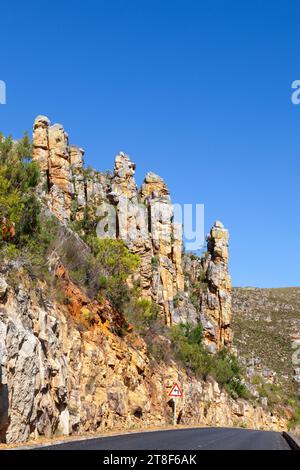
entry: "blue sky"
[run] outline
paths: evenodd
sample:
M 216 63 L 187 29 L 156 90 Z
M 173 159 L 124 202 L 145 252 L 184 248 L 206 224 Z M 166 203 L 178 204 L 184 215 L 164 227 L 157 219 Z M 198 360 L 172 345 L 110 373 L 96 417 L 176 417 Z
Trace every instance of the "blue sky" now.
M 300 250 L 298 244 L 300 229 L 300 184 L 300 107 L 291 103 L 291 82 L 300 78 L 300 3 L 295 1 L 231 1 L 149 0 L 21 1 L 12 0 L 1 4 L 1 51 L 0 78 L 7 84 L 7 105 L 0 105 L 0 130 L 18 137 L 25 129 L 30 131 L 36 114 L 47 114 L 53 122 L 62 122 L 69 133 L 71 142 L 85 148 L 87 163 L 99 169 L 112 168 L 114 156 L 120 150 L 127 152 L 137 164 L 137 181 L 141 182 L 145 173 L 151 170 L 161 175 L 169 185 L 175 203 L 205 203 L 206 232 L 216 219 L 221 219 L 230 231 L 231 272 L 234 285 L 250 285 L 270 287 L 299 285 Z

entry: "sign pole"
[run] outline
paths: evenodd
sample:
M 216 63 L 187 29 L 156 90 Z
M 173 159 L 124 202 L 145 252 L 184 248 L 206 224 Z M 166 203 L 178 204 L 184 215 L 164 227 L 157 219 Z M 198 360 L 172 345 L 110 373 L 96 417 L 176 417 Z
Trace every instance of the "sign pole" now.
M 173 423 L 174 427 L 176 424 L 176 420 L 177 422 L 176 417 L 176 403 L 177 401 L 175 397 L 173 398 L 174 402 L 174 410 Z
M 180 397 L 182 398 L 183 396 L 182 390 L 181 389 L 177 383 L 175 383 L 172 388 L 168 395 L 168 396 L 173 398 L 173 425 L 175 426 L 177 423 L 177 409 L 176 411 L 177 405 L 177 398 Z

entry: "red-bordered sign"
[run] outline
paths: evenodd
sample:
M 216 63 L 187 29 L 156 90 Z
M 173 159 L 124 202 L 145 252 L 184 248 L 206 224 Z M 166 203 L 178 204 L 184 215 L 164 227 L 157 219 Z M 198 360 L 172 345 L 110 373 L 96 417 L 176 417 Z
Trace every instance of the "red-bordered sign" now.
M 177 383 L 175 384 L 174 384 L 171 390 L 168 395 L 170 397 L 183 397 L 183 394 L 181 389 Z

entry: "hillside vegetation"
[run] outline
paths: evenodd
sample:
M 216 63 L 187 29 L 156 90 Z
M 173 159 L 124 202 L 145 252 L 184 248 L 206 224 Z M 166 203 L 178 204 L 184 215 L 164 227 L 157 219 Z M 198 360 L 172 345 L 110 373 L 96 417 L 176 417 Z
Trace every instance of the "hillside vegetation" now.
M 258 386 L 261 394 L 269 399 L 269 403 L 273 401 L 288 404 L 295 406 L 300 394 L 300 385 L 294 380 L 296 364 L 292 364 L 292 355 L 294 351 L 292 347 L 293 339 L 300 337 L 300 287 L 292 287 L 290 288 L 273 288 L 268 289 L 252 288 L 234 288 L 233 293 L 233 319 L 234 341 L 240 357 L 247 366 L 252 378 L 252 382 Z M 268 383 L 262 385 L 262 378 Z

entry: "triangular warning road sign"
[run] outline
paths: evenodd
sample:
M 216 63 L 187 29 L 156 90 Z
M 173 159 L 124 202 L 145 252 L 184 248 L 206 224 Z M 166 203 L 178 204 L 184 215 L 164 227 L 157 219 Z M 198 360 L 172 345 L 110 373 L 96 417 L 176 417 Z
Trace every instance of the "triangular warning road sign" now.
M 168 395 L 168 396 L 173 397 L 183 397 L 183 395 L 182 391 L 179 386 L 178 384 L 174 384 L 171 390 Z

